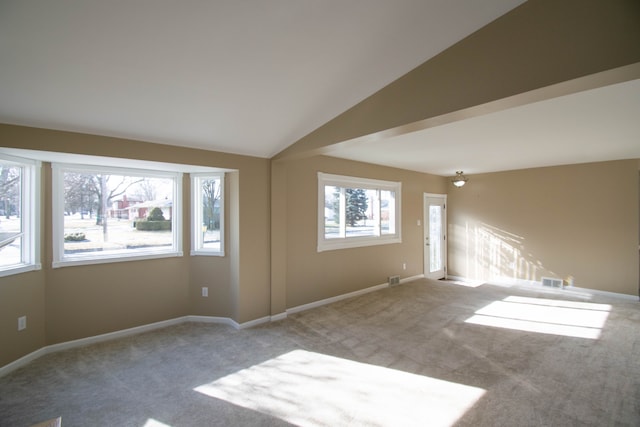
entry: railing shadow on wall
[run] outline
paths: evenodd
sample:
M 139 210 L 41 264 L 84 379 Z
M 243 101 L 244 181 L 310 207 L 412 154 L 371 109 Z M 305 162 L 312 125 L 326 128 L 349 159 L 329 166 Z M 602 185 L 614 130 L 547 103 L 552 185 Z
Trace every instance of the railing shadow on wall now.
M 465 221 L 464 224 L 453 224 L 453 237 L 449 242 L 457 272 L 470 279 L 488 281 L 508 279 L 530 281 L 540 281 L 542 276 L 557 276 L 554 272 L 545 267 L 542 261 L 527 249 L 525 242 L 525 237 L 498 227 L 482 222 Z

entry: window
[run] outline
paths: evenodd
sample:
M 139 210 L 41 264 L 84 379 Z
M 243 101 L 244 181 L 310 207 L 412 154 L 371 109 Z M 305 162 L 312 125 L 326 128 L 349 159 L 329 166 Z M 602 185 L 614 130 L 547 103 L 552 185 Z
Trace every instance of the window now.
M 318 198 L 319 202 L 318 223 L 318 251 L 393 243 L 401 243 L 400 222 L 400 205 L 401 183 L 318 173 Z
M 181 255 L 181 173 L 152 170 L 109 168 L 75 165 L 53 164 L 53 175 L 54 267 L 91 263 L 119 261 L 127 259 L 141 259 Z
M 38 233 L 39 215 L 39 198 L 40 162 L 3 155 L 0 158 L 0 276 L 4 276 L 42 268 L 39 262 L 39 237 Z
M 192 255 L 211 255 L 224 256 L 224 173 L 208 173 L 206 174 L 191 174 L 192 202 Z

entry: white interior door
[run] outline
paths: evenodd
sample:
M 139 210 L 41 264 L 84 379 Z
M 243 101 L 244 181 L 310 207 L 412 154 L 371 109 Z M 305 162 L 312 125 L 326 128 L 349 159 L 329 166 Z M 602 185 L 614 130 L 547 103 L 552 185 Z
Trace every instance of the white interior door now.
M 446 256 L 447 252 L 446 239 L 446 195 L 425 193 L 424 198 L 424 276 L 431 279 L 437 279 L 446 278 Z

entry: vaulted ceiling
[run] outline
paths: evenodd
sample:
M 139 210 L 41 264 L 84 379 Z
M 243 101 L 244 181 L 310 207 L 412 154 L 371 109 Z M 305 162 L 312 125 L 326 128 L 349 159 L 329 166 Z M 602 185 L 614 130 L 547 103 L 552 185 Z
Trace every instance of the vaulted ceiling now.
M 205 2 L 196 0 L 36 1 L 0 1 L 0 122 L 126 138 L 269 158 L 411 70 L 524 2 L 520 0 L 336 0 L 310 1 L 288 0 L 251 1 L 219 0 Z M 359 149 L 355 146 L 336 147 L 329 155 L 445 175 L 460 167 L 474 173 L 543 165 L 640 157 L 640 135 L 635 113 L 640 111 L 640 83 L 620 85 L 496 113 L 383 140 Z M 479 138 L 502 157 L 471 155 L 468 147 Z M 526 142 L 544 140 L 550 151 L 538 144 L 524 151 L 513 143 L 527 129 Z M 602 150 L 601 139 L 615 128 L 621 137 L 612 149 Z M 579 157 L 574 156 L 581 142 L 592 148 Z M 571 127 L 557 116 L 568 111 Z M 557 139 L 571 140 L 558 151 Z

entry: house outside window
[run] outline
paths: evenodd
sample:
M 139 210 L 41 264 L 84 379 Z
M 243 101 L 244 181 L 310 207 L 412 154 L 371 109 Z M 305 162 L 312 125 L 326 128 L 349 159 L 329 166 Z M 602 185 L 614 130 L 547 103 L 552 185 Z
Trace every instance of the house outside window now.
M 181 173 L 119 168 L 101 168 L 89 166 L 53 164 L 54 267 L 70 265 L 175 256 L 181 256 Z

